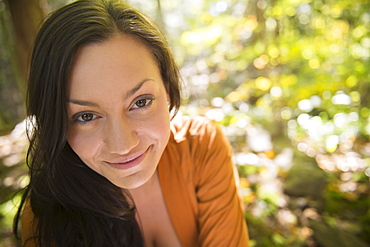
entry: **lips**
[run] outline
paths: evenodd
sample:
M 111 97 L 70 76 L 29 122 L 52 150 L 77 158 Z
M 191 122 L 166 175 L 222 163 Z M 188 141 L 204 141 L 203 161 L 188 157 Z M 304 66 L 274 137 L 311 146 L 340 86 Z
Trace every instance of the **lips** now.
M 127 157 L 120 159 L 115 160 L 110 162 L 106 161 L 104 162 L 111 166 L 115 168 L 120 170 L 124 170 L 132 168 L 137 166 L 145 159 L 146 155 L 151 147 L 151 145 L 150 147 L 142 153 L 132 155 L 132 156 Z

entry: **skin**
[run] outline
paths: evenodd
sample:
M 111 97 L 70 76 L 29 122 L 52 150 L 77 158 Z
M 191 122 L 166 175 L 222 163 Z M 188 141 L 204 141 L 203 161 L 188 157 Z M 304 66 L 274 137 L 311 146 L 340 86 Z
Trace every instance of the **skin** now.
M 129 36 L 117 35 L 106 41 L 86 46 L 80 49 L 73 64 L 67 90 L 69 123 L 67 140 L 74 151 L 87 166 L 107 179 L 117 186 L 126 189 L 136 189 L 156 178 L 156 168 L 170 136 L 170 119 L 168 107 L 169 97 L 161 77 L 159 69 L 150 51 L 142 43 Z

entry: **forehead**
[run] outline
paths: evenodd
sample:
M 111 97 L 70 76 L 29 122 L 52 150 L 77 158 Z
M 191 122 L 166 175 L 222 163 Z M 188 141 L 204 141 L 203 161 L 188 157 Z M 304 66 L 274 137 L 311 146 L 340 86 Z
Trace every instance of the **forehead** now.
M 117 35 L 101 43 L 96 43 L 85 46 L 79 49 L 74 60 L 68 82 L 67 91 L 69 95 L 79 89 L 86 90 L 87 87 L 99 87 L 102 83 L 106 86 L 113 83 L 136 83 L 146 78 L 160 79 L 160 74 L 158 66 L 150 50 L 143 44 L 136 39 L 128 36 Z

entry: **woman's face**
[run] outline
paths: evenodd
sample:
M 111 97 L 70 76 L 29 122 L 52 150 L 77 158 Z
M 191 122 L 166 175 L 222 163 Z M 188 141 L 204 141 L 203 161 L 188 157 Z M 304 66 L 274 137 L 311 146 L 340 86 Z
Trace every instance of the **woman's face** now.
M 67 140 L 72 148 L 85 164 L 117 186 L 127 189 L 134 189 L 144 184 L 151 178 L 155 171 L 160 158 L 169 140 L 170 130 L 169 124 L 170 120 L 168 105 L 169 97 L 164 86 L 158 66 L 149 50 L 142 44 L 133 38 L 128 36 L 117 35 L 107 41 L 86 46 L 80 49 L 74 61 L 67 89 L 69 124 Z

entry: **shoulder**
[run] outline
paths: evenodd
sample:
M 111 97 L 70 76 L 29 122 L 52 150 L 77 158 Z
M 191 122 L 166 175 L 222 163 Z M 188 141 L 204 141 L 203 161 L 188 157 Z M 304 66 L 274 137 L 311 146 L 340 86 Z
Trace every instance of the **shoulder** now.
M 37 246 L 36 240 L 35 236 L 36 236 L 38 221 L 33 212 L 31 207 L 30 198 L 28 198 L 25 203 L 21 217 L 21 233 L 23 246 L 29 246 L 29 247 L 33 246 Z
M 181 153 L 188 152 L 193 162 L 198 162 L 215 155 L 215 153 L 222 151 L 223 154 L 227 155 L 231 155 L 231 148 L 229 142 L 222 129 L 218 124 L 204 117 L 197 117 L 181 116 L 172 120 L 171 125 L 171 131 L 172 133 L 169 145 L 174 145 L 181 149 Z
M 177 142 L 202 140 L 209 138 L 214 138 L 217 134 L 222 135 L 222 131 L 220 127 L 215 123 L 208 119 L 204 117 L 196 116 L 197 117 L 189 116 L 181 116 L 174 118 L 171 122 L 171 130 L 173 138 L 171 141 Z

